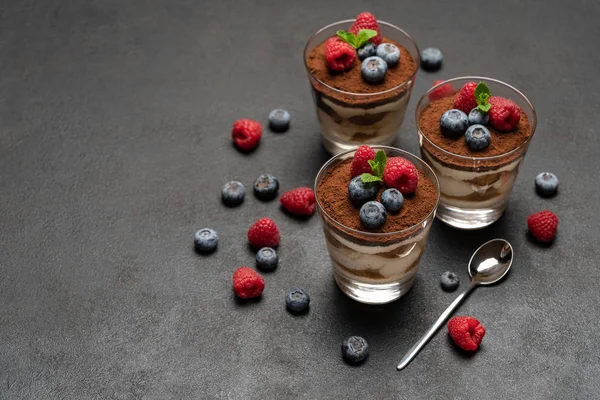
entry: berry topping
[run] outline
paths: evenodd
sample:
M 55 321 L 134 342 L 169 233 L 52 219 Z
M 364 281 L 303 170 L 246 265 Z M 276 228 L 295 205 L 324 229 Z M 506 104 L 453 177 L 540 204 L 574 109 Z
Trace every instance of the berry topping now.
M 232 130 L 232 137 L 235 144 L 238 148 L 244 151 L 249 151 L 253 149 L 258 145 L 262 135 L 262 127 L 259 122 L 249 119 L 240 119 L 234 123 Z
M 333 71 L 343 71 L 349 69 L 353 64 L 356 58 L 356 51 L 351 45 L 338 37 L 333 37 L 326 40 L 325 51 L 326 62 L 329 68 Z
M 278 264 L 278 256 L 276 252 L 273 248 L 267 247 L 263 247 L 257 252 L 256 257 L 256 265 L 258 269 L 265 271 L 272 271 L 276 269 Z
M 440 86 L 432 91 L 429 95 L 429 100 L 432 101 L 438 100 L 447 97 L 454 95 L 455 91 L 454 87 L 449 83 Z M 443 82 L 443 80 L 435 80 L 432 86 L 435 86 Z
M 284 132 L 289 128 L 291 117 L 290 113 L 288 111 L 281 109 L 275 109 L 270 112 L 268 118 L 270 127 L 273 131 L 278 132 Z
M 362 362 L 366 359 L 369 353 L 369 348 L 367 343 L 365 339 L 359 336 L 351 336 L 343 341 L 342 346 L 342 354 L 344 359 L 348 362 L 355 364 Z
M 280 236 L 279 229 L 273 220 L 265 217 L 258 220 L 248 229 L 248 240 L 251 245 L 256 248 L 269 247 L 275 247 L 279 244 Z
M 475 98 L 475 89 L 477 86 L 477 82 L 468 82 L 461 88 L 454 101 L 454 108 L 463 111 L 465 114 L 471 112 L 469 111 L 478 106 L 477 102 Z
M 257 198 L 264 201 L 271 200 L 275 198 L 279 187 L 279 183 L 276 177 L 270 174 L 261 174 L 254 183 L 254 193 Z
M 376 154 L 374 149 L 367 145 L 363 145 L 358 148 L 355 153 L 351 166 L 351 176 L 354 177 L 360 175 L 364 173 L 371 173 L 371 167 L 368 160 L 373 160 Z
M 387 189 L 382 193 L 381 202 L 387 211 L 393 214 L 398 213 L 402 207 L 404 201 L 403 196 L 400 191 L 394 188 L 389 188 L 391 189 Z
M 489 111 L 489 122 L 494 128 L 500 131 L 511 131 L 517 128 L 521 114 L 521 110 L 519 106 L 511 100 L 497 96 L 492 96 L 489 100 L 491 107 Z
M 420 54 L 421 64 L 422 69 L 429 71 L 436 71 L 440 69 L 442 64 L 443 58 L 442 52 L 436 48 L 427 48 L 422 50 Z
M 376 51 L 376 55 L 381 58 L 386 62 L 389 67 L 392 67 L 398 64 L 401 55 L 400 50 L 398 47 L 390 43 L 383 43 L 378 45 Z
M 195 233 L 194 240 L 196 250 L 200 252 L 210 252 L 214 250 L 217 246 L 218 242 L 218 237 L 217 232 L 209 228 L 201 229 Z
M 313 214 L 316 205 L 316 201 L 314 193 L 312 189 L 308 187 L 300 187 L 283 193 L 280 198 L 280 202 L 283 208 L 294 215 L 309 216 Z
M 544 172 L 537 175 L 535 179 L 535 184 L 537 193 L 542 196 L 547 197 L 553 196 L 557 191 L 559 183 L 557 176 L 552 173 L 548 172 Z
M 362 206 L 359 213 L 361 222 L 365 228 L 372 229 L 377 229 L 381 227 L 385 224 L 387 215 L 385 207 L 380 203 L 376 201 L 369 201 Z
M 300 289 L 292 289 L 286 296 L 286 307 L 290 312 L 298 314 L 307 312 L 309 308 L 310 298 L 308 294 L 304 290 Z
M 401 157 L 393 157 L 388 159 L 383 176 L 383 180 L 386 187 L 398 189 L 403 195 L 413 193 L 416 189 L 418 184 L 419 176 L 417 168 L 409 161 Z
M 350 182 L 348 188 L 348 192 L 350 200 L 355 207 L 361 207 L 365 203 L 376 198 L 380 185 L 376 182 L 371 182 L 367 183 L 363 182 L 361 176 L 355 176 Z
M 488 147 L 491 141 L 491 135 L 489 131 L 485 126 L 481 125 L 471 125 L 466 131 L 465 135 L 465 139 L 468 146 L 473 150 L 480 150 L 484 149 Z
M 556 235 L 558 223 L 558 217 L 552 212 L 548 210 L 545 210 L 540 212 L 530 215 L 527 220 L 529 230 L 534 238 L 542 243 L 548 243 L 553 241 Z
M 457 316 L 452 318 L 447 322 L 449 333 L 455 344 L 462 349 L 468 351 L 474 351 L 478 349 L 485 334 L 485 329 L 476 318 L 468 316 Z
M 457 275 L 453 272 L 449 271 L 445 271 L 441 276 L 440 281 L 442 289 L 446 291 L 453 291 L 457 289 L 459 285 L 460 281 L 458 275 Z
M 224 184 L 221 191 L 222 195 L 222 200 L 224 204 L 231 207 L 236 206 L 240 204 L 244 201 L 246 191 L 244 186 L 241 182 L 237 181 L 231 181 Z
M 488 123 L 489 119 L 489 114 L 480 110 L 479 108 L 474 108 L 469 112 L 468 117 L 468 121 L 469 125 L 484 125 Z
M 260 296 L 264 290 L 265 284 L 263 277 L 257 272 L 249 267 L 245 266 L 237 268 L 233 275 L 233 288 L 236 295 L 243 299 L 255 298 Z
M 456 109 L 452 109 L 445 112 L 440 119 L 440 126 L 442 134 L 447 137 L 452 139 L 456 139 L 464 134 L 469 125 L 467 115 L 463 111 Z
M 361 73 L 364 80 L 369 83 L 379 83 L 383 81 L 385 77 L 387 70 L 387 64 L 381 57 L 374 56 L 364 59 L 361 65 Z
M 376 45 L 372 43 L 368 43 L 368 44 L 359 49 L 358 50 L 358 56 L 361 61 L 369 57 L 377 55 L 376 54 L 376 50 L 377 46 Z
M 356 35 L 358 34 L 360 30 L 373 30 L 377 32 L 375 36 L 370 38 L 370 41 L 376 45 L 379 45 L 382 41 L 382 37 L 379 26 L 376 19 L 374 15 L 368 12 L 364 12 L 360 13 L 348 31 Z

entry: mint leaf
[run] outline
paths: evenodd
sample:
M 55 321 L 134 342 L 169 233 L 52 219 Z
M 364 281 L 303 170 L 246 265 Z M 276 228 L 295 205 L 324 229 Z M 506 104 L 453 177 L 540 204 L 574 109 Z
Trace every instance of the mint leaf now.
M 491 95 L 490 90 L 486 84 L 481 81 L 475 88 L 474 96 L 476 101 L 478 105 L 478 109 L 484 112 L 488 112 L 491 106 L 488 102 Z
M 357 49 L 362 47 L 368 43 L 370 39 L 376 36 L 377 36 L 377 31 L 368 29 L 362 29 L 358 32 L 357 36 L 357 40 L 356 47 Z
M 357 43 L 358 39 L 357 38 L 353 33 L 344 31 L 339 29 L 336 33 L 338 37 L 339 37 L 343 40 L 348 43 L 356 49 L 357 47 Z
M 384 151 L 383 150 L 379 150 L 375 155 L 374 160 L 376 163 L 381 164 L 384 168 L 387 160 L 387 157 Z
M 478 105 L 478 109 L 482 111 L 482 112 L 486 112 L 486 113 L 490 111 L 492 105 L 489 103 L 482 105 Z
M 380 182 L 383 180 L 379 177 L 368 173 L 364 173 L 361 175 L 361 179 L 363 183 L 371 183 L 376 182 Z
M 374 170 L 377 168 L 377 163 L 373 160 L 368 160 L 368 163 L 373 171 Z

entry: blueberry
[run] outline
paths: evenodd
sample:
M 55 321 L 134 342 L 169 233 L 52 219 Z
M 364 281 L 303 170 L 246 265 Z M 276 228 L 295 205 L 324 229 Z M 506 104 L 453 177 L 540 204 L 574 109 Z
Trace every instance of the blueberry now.
M 375 56 L 376 54 L 376 45 L 373 43 L 369 42 L 369 43 L 362 47 L 362 48 L 358 49 L 358 56 L 361 61 L 368 57 Z
M 256 262 L 257 268 L 266 271 L 272 271 L 276 269 L 278 264 L 278 256 L 276 252 L 273 248 L 268 247 L 264 247 L 259 250 L 256 255 Z
M 375 198 L 379 189 L 379 185 L 375 182 L 371 183 L 364 183 L 359 175 L 350 181 L 348 188 L 349 197 L 354 206 L 358 208 L 362 206 L 366 202 Z
M 466 114 L 462 111 L 457 109 L 452 109 L 445 112 L 440 119 L 440 123 L 441 131 L 443 135 L 449 138 L 455 139 L 463 135 L 468 127 L 468 118 Z
M 488 123 L 489 119 L 489 114 L 485 112 L 483 112 L 477 108 L 473 108 L 468 115 L 468 119 L 469 125 L 476 125 L 474 124 L 484 125 Z
M 208 228 L 203 228 L 196 232 L 194 236 L 194 241 L 196 250 L 200 252 L 210 252 L 214 250 L 217 246 L 218 242 L 218 237 L 217 232 L 212 229 Z
M 386 210 L 382 204 L 376 201 L 369 201 L 362 206 L 360 210 L 360 219 L 363 225 L 364 226 L 369 229 L 375 229 L 379 228 L 385 224 L 386 220 Z
M 453 291 L 457 289 L 459 285 L 460 281 L 458 276 L 453 272 L 449 271 L 445 271 L 441 276 L 441 281 L 440 279 L 442 289 L 446 291 Z
M 308 294 L 304 290 L 300 289 L 294 289 L 286 295 L 286 307 L 290 312 L 295 313 L 303 313 L 307 312 L 309 308 L 310 298 Z
M 399 63 L 400 56 L 400 49 L 394 45 L 390 43 L 383 43 L 378 45 L 376 51 L 376 55 L 381 58 L 386 62 L 389 67 L 392 67 Z
M 345 360 L 351 363 L 357 364 L 365 360 L 369 353 L 369 348 L 368 344 L 365 339 L 359 336 L 351 336 L 343 341 L 342 346 L 342 354 Z
M 387 211 L 393 214 L 399 212 L 402 207 L 403 203 L 403 196 L 400 191 L 394 188 L 390 188 L 385 190 L 382 194 L 381 201 L 383 205 Z
M 381 57 L 372 56 L 364 59 L 361 65 L 361 73 L 364 80 L 369 83 L 379 83 L 383 81 L 385 77 L 387 70 L 387 64 Z
M 240 204 L 244 201 L 245 193 L 246 192 L 245 187 L 241 182 L 237 181 L 230 181 L 222 187 L 222 202 L 228 206 L 236 206 Z
M 489 131 L 485 126 L 481 125 L 471 125 L 467 130 L 465 134 L 465 139 L 469 147 L 474 150 L 479 150 L 484 149 L 488 147 L 491 141 L 491 135 Z
M 439 49 L 435 48 L 427 48 L 422 50 L 420 55 L 421 61 L 421 66 L 423 70 L 430 71 L 436 71 L 440 69 L 442 64 L 443 57 L 442 53 Z
M 552 173 L 544 172 L 537 175 L 535 179 L 535 184 L 537 192 L 542 196 L 546 196 L 547 197 L 551 196 L 555 194 L 558 188 L 559 182 L 557 176 Z
M 254 184 L 254 193 L 257 198 L 261 200 L 271 200 L 276 197 L 279 186 L 278 181 L 276 177 L 270 174 L 261 174 L 256 180 Z
M 268 119 L 270 127 L 273 131 L 280 132 L 284 132 L 289 128 L 291 117 L 290 113 L 288 111 L 281 109 L 275 109 L 270 112 Z

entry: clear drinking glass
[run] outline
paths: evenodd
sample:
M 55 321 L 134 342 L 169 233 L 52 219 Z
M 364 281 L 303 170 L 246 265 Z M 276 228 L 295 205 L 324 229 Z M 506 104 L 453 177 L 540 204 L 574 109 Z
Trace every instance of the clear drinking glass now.
M 534 107 L 524 94 L 506 83 L 491 78 L 471 76 L 451 79 L 443 82 L 433 87 L 423 95 L 416 108 L 416 121 L 422 158 L 431 166 L 439 179 L 441 194 L 437 214 L 437 218 L 454 227 L 461 229 L 477 229 L 490 225 L 499 219 L 504 211 L 518 173 L 518 169 L 524 158 L 536 128 L 537 119 Z M 420 127 L 420 115 L 430 102 L 429 95 L 435 89 L 446 84 L 450 84 L 457 89 L 469 81 L 483 82 L 489 87 L 493 95 L 505 97 L 517 103 L 530 122 L 531 133 L 528 139 L 518 147 L 500 155 L 489 157 L 473 157 L 454 154 L 439 147 L 427 138 Z
M 420 61 L 420 53 L 415 41 L 405 32 L 396 26 L 382 21 L 378 21 L 382 35 L 397 42 L 406 48 L 416 63 L 415 71 L 408 79 L 397 86 L 381 92 L 373 93 L 352 93 L 336 89 L 319 80 L 313 76 L 306 61 L 308 56 L 315 47 L 330 37 L 335 36 L 338 30 L 348 30 L 354 20 L 344 20 L 326 26 L 318 31 L 310 38 L 305 47 L 304 56 L 305 64 L 315 103 L 317 116 L 321 127 L 324 147 L 333 155 L 356 147 L 362 144 L 392 144 L 402 124 Z
M 318 187 L 327 172 L 342 162 L 354 156 L 355 150 L 348 151 L 333 157 L 320 170 L 315 181 L 315 191 L 318 211 L 321 218 L 328 251 L 332 261 L 333 275 L 340 289 L 350 297 L 360 302 L 371 304 L 382 304 L 396 300 L 408 292 L 414 282 L 419 262 L 426 245 L 428 236 L 436 211 L 439 200 L 439 183 L 433 171 L 424 161 L 406 151 L 386 146 L 371 146 L 376 150 L 384 150 L 388 157 L 400 156 L 410 161 L 433 182 L 437 195 L 434 207 L 422 221 L 404 230 L 387 233 L 374 233 L 356 230 L 348 227 L 335 220 L 324 211 L 319 194 Z

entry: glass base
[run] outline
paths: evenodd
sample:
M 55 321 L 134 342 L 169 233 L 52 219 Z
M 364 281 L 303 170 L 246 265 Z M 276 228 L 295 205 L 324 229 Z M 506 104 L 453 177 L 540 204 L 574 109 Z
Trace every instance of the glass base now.
M 323 135 L 322 140 L 324 148 L 332 155 L 336 155 L 346 151 L 355 149 L 364 144 L 375 145 L 390 145 L 394 143 L 396 136 L 394 135 L 382 141 L 380 140 L 373 141 L 372 143 L 346 143 L 333 140 L 329 138 L 325 135 Z
M 407 279 L 392 283 L 376 284 L 368 284 L 353 280 L 339 274 L 334 271 L 333 274 L 338 287 L 347 295 L 351 298 L 359 302 L 367 304 L 383 304 L 392 302 L 398 299 L 407 293 L 413 285 L 416 274 L 412 274 Z
M 502 215 L 506 207 L 506 203 L 491 208 L 469 209 L 447 205 L 440 202 L 436 214 L 437 218 L 447 224 L 458 229 L 469 230 L 480 229 L 489 226 L 498 220 Z

